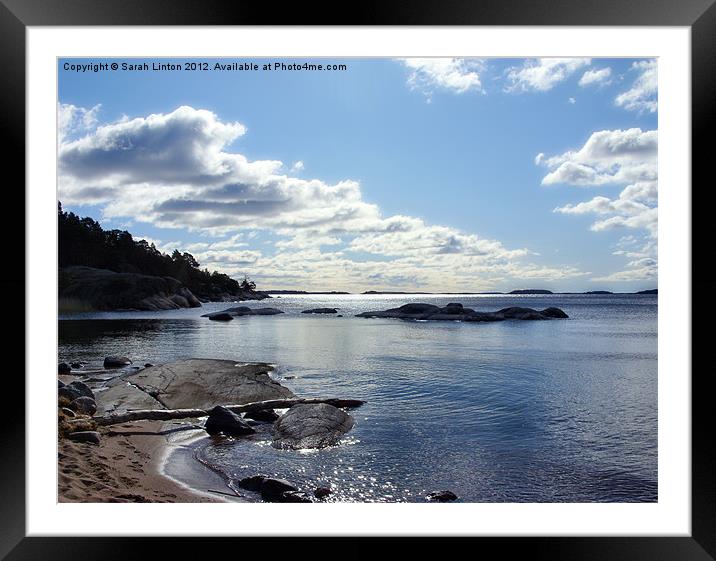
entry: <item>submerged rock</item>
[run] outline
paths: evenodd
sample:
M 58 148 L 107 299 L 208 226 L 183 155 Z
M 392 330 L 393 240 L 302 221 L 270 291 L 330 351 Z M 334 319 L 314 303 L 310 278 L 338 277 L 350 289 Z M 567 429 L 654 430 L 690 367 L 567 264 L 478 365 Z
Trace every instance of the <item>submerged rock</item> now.
M 229 436 L 241 436 L 257 432 L 244 421 L 241 417 L 222 406 L 216 406 L 211 410 L 208 418 L 205 424 L 205 428 L 206 432 L 212 435 L 222 433 Z
M 311 309 L 302 311 L 301 313 L 304 314 L 336 314 L 338 309 L 334 308 L 314 308 L 316 309 Z
M 452 492 L 448 490 L 444 490 L 431 493 L 426 496 L 427 500 L 433 502 L 447 502 L 454 501 L 458 499 L 457 495 Z
M 120 356 L 109 356 L 104 359 L 104 368 L 120 368 L 132 364 L 132 361 L 128 357 Z
M 292 407 L 274 423 L 274 434 L 272 446 L 281 449 L 294 449 L 323 448 L 337 444 L 341 436 L 349 431 L 354 425 L 354 419 L 342 410 L 327 404 L 299 404 Z
M 569 317 L 561 309 L 553 307 L 540 311 L 529 308 L 511 307 L 494 312 L 479 312 L 458 303 L 451 303 L 441 308 L 435 305 L 420 303 L 410 303 L 399 307 L 381 311 L 362 312 L 355 317 L 372 318 L 390 318 L 420 320 L 443 321 L 488 322 L 510 319 L 529 320 L 563 319 Z
M 267 308 L 250 308 L 246 306 L 239 306 L 216 312 L 204 314 L 200 317 L 206 317 L 212 320 L 225 321 L 229 321 L 235 317 L 248 316 L 252 316 L 275 315 L 284 313 L 284 312 L 275 308 L 265 307 Z
M 71 371 L 71 366 L 68 364 L 64 362 L 58 364 L 58 374 L 69 374 Z

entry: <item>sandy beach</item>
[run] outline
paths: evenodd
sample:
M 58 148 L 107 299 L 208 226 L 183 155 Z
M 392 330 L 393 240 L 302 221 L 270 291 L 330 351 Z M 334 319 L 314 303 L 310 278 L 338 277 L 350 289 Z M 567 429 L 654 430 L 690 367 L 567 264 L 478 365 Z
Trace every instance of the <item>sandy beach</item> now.
M 175 444 L 174 436 L 178 433 L 167 424 L 159 421 L 138 421 L 99 430 L 102 436 L 100 445 L 60 439 L 58 445 L 58 502 L 225 502 L 228 498 L 217 493 L 213 496 L 208 493 L 196 492 L 163 474 L 163 464 L 168 453 Z M 206 470 L 207 481 L 211 481 L 211 472 L 196 462 L 197 469 Z M 216 491 L 221 491 L 219 480 Z

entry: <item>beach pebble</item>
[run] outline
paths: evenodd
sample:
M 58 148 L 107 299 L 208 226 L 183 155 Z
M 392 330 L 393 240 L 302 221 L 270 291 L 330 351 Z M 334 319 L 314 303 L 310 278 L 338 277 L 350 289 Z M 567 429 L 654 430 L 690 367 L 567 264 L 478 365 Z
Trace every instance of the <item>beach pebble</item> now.
M 97 410 L 97 405 L 94 399 L 86 396 L 82 396 L 75 399 L 70 403 L 68 407 L 72 410 L 78 414 L 91 416 L 95 414 Z
M 327 487 L 319 487 L 314 490 L 314 496 L 319 499 L 322 499 L 328 496 L 332 493 L 331 489 Z
M 244 416 L 245 419 L 250 419 L 256 421 L 272 423 L 279 418 L 279 415 L 275 413 L 274 409 L 266 409 L 268 410 L 263 410 L 245 413 Z
M 427 495 L 427 500 L 433 502 L 447 502 L 457 500 L 458 497 L 452 492 L 448 490 L 444 490 L 431 493 Z
M 119 368 L 130 364 L 133 362 L 129 358 L 122 356 L 109 356 L 104 359 L 104 368 Z
M 231 436 L 240 436 L 255 433 L 255 430 L 239 416 L 223 406 L 216 406 L 210 412 L 204 427 L 207 433 L 212 434 L 222 433 Z
M 58 374 L 68 374 L 71 372 L 71 368 L 69 364 L 68 364 L 64 362 L 58 364 Z
M 67 437 L 71 440 L 79 442 L 84 442 L 96 444 L 100 444 L 100 436 L 98 432 L 94 431 L 80 431 L 78 432 L 70 433 Z

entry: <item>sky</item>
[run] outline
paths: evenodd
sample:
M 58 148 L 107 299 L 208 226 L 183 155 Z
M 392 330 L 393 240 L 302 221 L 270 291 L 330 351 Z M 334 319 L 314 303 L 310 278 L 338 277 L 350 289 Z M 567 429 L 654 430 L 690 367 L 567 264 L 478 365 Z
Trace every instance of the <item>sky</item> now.
M 441 291 L 446 292 L 508 291 L 517 288 L 544 288 L 556 291 L 633 291 L 657 287 L 657 61 L 652 59 L 488 59 L 59 59 L 58 64 L 58 196 L 65 209 L 98 220 L 104 228 L 125 229 L 163 251 L 189 251 L 205 268 L 255 280 L 260 289 Z M 274 68 L 276 63 L 324 65 L 323 70 Z M 214 64 L 257 64 L 258 70 L 222 69 Z M 97 62 L 116 62 L 120 68 L 93 71 Z M 153 64 L 177 64 L 180 70 L 153 70 Z M 325 70 L 327 64 L 346 65 L 343 69 Z M 140 69 L 122 69 L 122 63 L 140 65 Z

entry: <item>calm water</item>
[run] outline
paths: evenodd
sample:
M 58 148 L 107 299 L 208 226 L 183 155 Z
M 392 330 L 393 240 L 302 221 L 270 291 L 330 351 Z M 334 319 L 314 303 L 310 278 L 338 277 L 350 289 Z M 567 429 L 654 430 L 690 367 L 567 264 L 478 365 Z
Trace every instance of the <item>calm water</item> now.
M 265 432 L 248 441 L 200 442 L 199 454 L 234 479 L 259 473 L 284 477 L 307 489 L 326 484 L 336 489 L 331 501 L 420 501 L 427 492 L 450 488 L 465 502 L 592 502 L 657 501 L 657 297 L 640 295 L 438 296 L 289 296 L 241 305 L 279 307 L 286 315 L 237 318 L 228 323 L 210 322 L 200 314 L 232 306 L 221 302 L 198 309 L 161 312 L 84 314 L 60 320 L 59 360 L 86 360 L 98 365 L 109 354 L 126 354 L 138 364 L 193 357 L 272 362 L 280 367 L 273 376 L 300 396 L 335 396 L 368 400 L 366 405 L 352 412 L 357 422 L 340 447 L 310 452 L 279 451 L 270 447 Z M 353 318 L 354 313 L 398 306 L 413 300 L 443 305 L 455 301 L 485 312 L 516 304 L 538 308 L 557 305 L 571 315 L 569 320 L 480 323 L 428 322 Z M 338 307 L 344 318 L 300 315 L 300 310 L 322 306 Z

